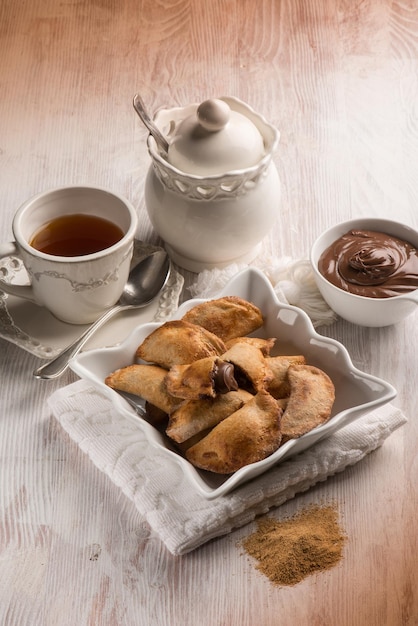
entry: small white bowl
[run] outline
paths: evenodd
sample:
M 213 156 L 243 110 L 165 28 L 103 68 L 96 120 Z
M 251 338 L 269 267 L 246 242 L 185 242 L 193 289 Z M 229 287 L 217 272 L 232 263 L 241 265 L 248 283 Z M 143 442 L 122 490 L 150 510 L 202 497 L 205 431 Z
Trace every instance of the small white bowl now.
M 160 323 L 150 323 L 139 326 L 119 346 L 86 351 L 71 361 L 71 368 L 81 377 L 89 381 L 109 397 L 117 411 L 128 419 L 133 420 L 151 445 L 155 446 L 166 458 L 168 464 L 174 461 L 181 466 L 193 489 L 208 499 L 224 495 L 245 482 L 258 476 L 289 457 L 306 449 L 354 420 L 392 400 L 396 395 L 395 389 L 388 383 L 354 367 L 344 346 L 331 338 L 324 337 L 316 333 L 308 316 L 300 309 L 279 302 L 268 280 L 258 269 L 250 268 L 244 270 L 231 280 L 219 295 L 235 295 L 251 301 L 261 309 L 265 320 L 263 328 L 255 334 L 264 337 L 279 337 L 275 354 L 304 354 L 308 363 L 324 370 L 331 378 L 335 386 L 336 396 L 332 414 L 329 421 L 297 439 L 288 441 L 270 456 L 263 460 L 246 466 L 226 477 L 199 470 L 191 465 L 185 458 L 175 451 L 168 438 L 156 430 L 153 426 L 137 416 L 135 412 L 117 392 L 105 385 L 104 380 L 109 373 L 131 363 L 137 347 Z M 179 319 L 190 309 L 203 300 L 194 299 L 183 303 L 172 318 Z
M 371 327 L 383 327 L 397 323 L 416 311 L 418 303 L 418 289 L 398 296 L 383 298 L 367 297 L 354 294 L 346 291 L 330 283 L 320 272 L 318 268 L 318 262 L 322 253 L 335 241 L 350 230 L 369 230 L 386 233 L 410 243 L 418 249 L 418 232 L 409 226 L 390 220 L 378 218 L 358 218 L 337 224 L 322 233 L 316 240 L 311 249 L 310 259 L 317 286 L 327 304 L 342 318 L 357 325 Z

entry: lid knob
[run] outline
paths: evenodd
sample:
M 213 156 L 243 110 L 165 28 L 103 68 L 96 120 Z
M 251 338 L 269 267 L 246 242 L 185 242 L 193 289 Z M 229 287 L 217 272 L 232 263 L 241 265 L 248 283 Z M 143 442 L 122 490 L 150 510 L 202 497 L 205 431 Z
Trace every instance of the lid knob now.
M 265 156 L 264 139 L 254 122 L 246 115 L 234 109 L 233 105 L 225 99 L 207 99 L 200 104 L 190 106 L 185 116 L 173 130 L 168 152 L 168 162 L 178 169 L 186 173 L 201 176 L 223 175 L 224 173 L 254 166 Z
M 200 104 L 197 110 L 197 115 L 200 125 L 206 130 L 210 132 L 215 132 L 223 129 L 227 124 L 230 118 L 230 108 L 226 102 L 218 99 L 208 99 Z

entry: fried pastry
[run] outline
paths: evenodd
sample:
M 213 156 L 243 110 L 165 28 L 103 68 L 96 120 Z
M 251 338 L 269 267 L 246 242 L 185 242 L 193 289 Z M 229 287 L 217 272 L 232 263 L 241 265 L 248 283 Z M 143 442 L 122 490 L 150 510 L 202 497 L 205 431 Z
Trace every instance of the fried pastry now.
M 182 442 L 175 442 L 174 444 L 177 449 L 185 456 L 186 451 L 191 447 L 196 444 L 202 439 L 206 436 L 211 429 L 207 429 L 198 433 L 190 438 Z
M 181 400 L 171 395 L 168 391 L 166 385 L 166 380 L 167 371 L 163 368 L 156 365 L 132 364 L 132 365 L 119 369 L 112 373 L 105 379 L 105 383 L 110 387 L 114 389 L 124 391 L 139 396 L 165 413 L 169 414 L 178 406 Z
M 237 343 L 247 343 L 259 348 L 264 356 L 269 356 L 271 350 L 276 342 L 276 338 L 271 338 L 267 339 L 256 337 L 251 337 L 246 336 L 242 337 L 236 337 L 225 342 L 226 344 L 226 348 L 229 349 Z
M 226 349 L 224 342 L 218 337 L 200 326 L 181 320 L 167 321 L 152 332 L 137 349 L 136 356 L 141 359 L 150 363 L 155 363 L 169 370 L 173 365 L 188 364 L 202 358 L 221 355 Z
M 297 355 L 293 356 L 281 356 L 269 357 L 265 360 L 272 374 L 272 379 L 268 384 L 267 389 L 272 396 L 276 399 L 288 397 L 290 393 L 290 385 L 287 374 L 289 366 L 292 364 L 305 364 L 307 359 L 302 355 Z
M 272 378 L 272 374 L 267 365 L 267 362 L 262 352 L 257 346 L 244 342 L 237 342 L 228 350 L 222 356 L 222 360 L 232 363 L 235 368 L 235 376 L 239 386 L 240 387 L 250 391 L 257 392 L 266 388 Z
M 309 365 L 290 365 L 288 369 L 288 377 L 290 385 L 290 395 L 281 422 L 283 441 L 299 437 L 325 422 L 330 418 L 335 396 L 335 388 L 327 374 L 320 369 Z
M 182 319 L 189 322 L 199 325 L 218 336 L 224 341 L 240 336 L 247 335 L 261 327 L 263 324 L 263 317 L 259 308 L 253 304 L 236 296 L 227 296 L 221 298 L 204 302 L 197 305 L 186 313 Z
M 221 474 L 229 474 L 248 464 L 264 459 L 275 451 L 279 446 L 281 441 L 280 418 L 282 411 L 271 395 L 266 392 L 259 392 L 241 408 L 225 419 L 212 429 L 209 434 L 186 451 L 186 458 L 194 465 L 202 469 Z
M 243 390 L 239 390 L 216 396 L 215 398 L 208 398 L 187 401 L 182 404 L 170 414 L 168 425 L 166 431 L 167 435 L 176 442 L 180 443 L 190 439 L 199 433 L 215 426 L 237 410 L 254 397 L 253 395 Z
M 212 356 L 197 360 L 190 364 L 184 365 L 175 365 L 168 371 L 166 381 L 167 388 L 170 394 L 177 397 L 185 399 L 195 399 L 207 397 L 215 397 L 218 393 L 222 394 L 233 390 L 237 390 L 238 386 L 234 376 L 234 366 L 230 363 L 224 361 L 217 357 Z

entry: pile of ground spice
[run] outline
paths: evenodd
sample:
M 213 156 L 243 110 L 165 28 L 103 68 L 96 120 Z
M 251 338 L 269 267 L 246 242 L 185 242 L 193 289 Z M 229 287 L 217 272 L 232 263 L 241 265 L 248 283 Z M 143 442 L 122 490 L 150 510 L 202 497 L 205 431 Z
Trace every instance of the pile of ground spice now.
M 303 510 L 291 518 L 280 521 L 274 518 L 264 518 L 258 521 L 256 531 L 244 540 L 243 546 L 247 554 L 258 561 L 256 568 L 271 580 L 276 586 L 295 585 L 311 574 L 324 570 L 330 569 L 338 563 L 342 557 L 346 536 L 341 529 L 339 524 L 337 507 L 333 505 L 314 505 Z

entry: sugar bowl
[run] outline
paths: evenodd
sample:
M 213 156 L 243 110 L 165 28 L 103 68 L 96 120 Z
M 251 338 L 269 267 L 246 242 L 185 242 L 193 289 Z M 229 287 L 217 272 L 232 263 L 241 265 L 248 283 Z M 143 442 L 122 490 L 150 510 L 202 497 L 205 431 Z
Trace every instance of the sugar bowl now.
M 155 124 L 168 141 L 168 152 L 161 150 L 152 135 L 148 136 L 147 144 L 151 162 L 145 183 L 145 204 L 152 225 L 162 239 L 173 261 L 186 270 L 197 272 L 238 262 L 250 262 L 258 253 L 261 242 L 271 229 L 277 219 L 280 206 L 281 186 L 279 176 L 272 158 L 279 141 L 279 131 L 249 106 L 237 98 L 224 97 L 182 107 L 160 110 L 154 117 Z

